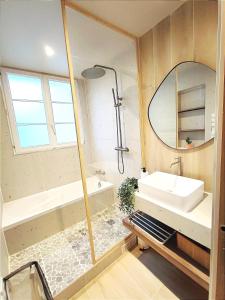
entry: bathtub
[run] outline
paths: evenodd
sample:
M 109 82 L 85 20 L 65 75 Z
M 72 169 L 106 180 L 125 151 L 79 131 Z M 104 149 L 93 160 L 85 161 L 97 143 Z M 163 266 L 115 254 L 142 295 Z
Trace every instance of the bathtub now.
M 10 254 L 17 252 L 44 239 L 81 221 L 86 218 L 83 196 L 82 182 L 80 180 L 75 182 L 51 189 L 12 201 L 3 204 L 3 219 L 2 225 L 6 239 L 8 248 Z M 96 176 L 87 177 L 87 185 L 90 211 L 92 215 L 106 208 L 114 203 L 114 187 L 112 183 L 105 181 L 100 181 L 101 186 L 98 185 L 99 181 Z
M 3 217 L 2 224 L 3 230 L 7 230 L 11 228 L 26 222 L 57 209 L 62 208 L 70 204 L 83 200 L 83 193 L 82 184 L 81 180 L 75 182 L 51 189 L 25 197 L 9 202 L 3 203 Z M 89 197 L 96 195 L 110 189 L 113 189 L 113 184 L 109 182 L 105 181 L 100 181 L 101 185 L 100 188 L 98 185 L 99 181 L 96 176 L 92 176 L 87 178 L 87 188 Z

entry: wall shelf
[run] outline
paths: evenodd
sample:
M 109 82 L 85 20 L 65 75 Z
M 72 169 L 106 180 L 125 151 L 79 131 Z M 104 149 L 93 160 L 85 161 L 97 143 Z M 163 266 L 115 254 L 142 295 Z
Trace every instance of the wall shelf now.
M 205 84 L 199 84 L 201 85 L 192 86 L 188 88 L 178 91 L 177 98 L 177 147 L 184 147 L 187 136 L 196 143 L 199 144 L 203 143 L 205 140 Z M 191 127 L 193 129 L 187 129 Z
M 178 112 L 178 113 L 182 113 L 194 111 L 199 110 L 204 110 L 205 108 L 205 106 L 203 106 L 201 107 L 191 108 L 179 111 Z
M 180 90 L 178 92 L 179 95 L 182 94 L 190 93 L 197 90 L 204 89 L 205 89 L 205 84 L 202 84 L 188 88 Z
M 183 129 L 177 131 L 179 132 L 194 132 L 205 131 L 205 129 L 203 128 L 201 129 Z

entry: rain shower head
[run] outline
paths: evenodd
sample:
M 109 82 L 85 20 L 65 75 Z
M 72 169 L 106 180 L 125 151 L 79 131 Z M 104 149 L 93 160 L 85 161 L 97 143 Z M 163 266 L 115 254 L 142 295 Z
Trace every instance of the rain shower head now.
M 87 79 L 96 79 L 104 76 L 105 74 L 105 70 L 102 68 L 97 66 L 93 66 L 93 67 L 86 69 L 81 73 L 82 76 Z

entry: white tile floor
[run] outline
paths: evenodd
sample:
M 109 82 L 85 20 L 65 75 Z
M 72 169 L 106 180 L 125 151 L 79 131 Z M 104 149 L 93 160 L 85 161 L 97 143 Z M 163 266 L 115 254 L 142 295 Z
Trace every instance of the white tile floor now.
M 10 265 L 11 271 L 32 260 L 37 260 L 40 264 L 44 272 L 53 296 L 57 294 L 72 282 L 92 267 L 89 243 L 87 232 L 86 222 L 82 221 L 42 241 L 14 254 L 10 258 Z M 98 257 L 102 255 L 119 241 L 126 237 L 130 232 L 123 226 L 121 221 L 124 216 L 119 210 L 116 204 L 98 213 L 92 217 L 92 223 L 96 256 Z

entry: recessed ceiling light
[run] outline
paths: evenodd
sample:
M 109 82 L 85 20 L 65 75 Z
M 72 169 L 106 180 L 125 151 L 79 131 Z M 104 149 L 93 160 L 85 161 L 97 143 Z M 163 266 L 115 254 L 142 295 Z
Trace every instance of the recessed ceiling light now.
M 51 55 L 52 57 L 55 53 L 55 52 L 50 46 L 47 45 L 44 47 L 46 55 L 50 57 Z

